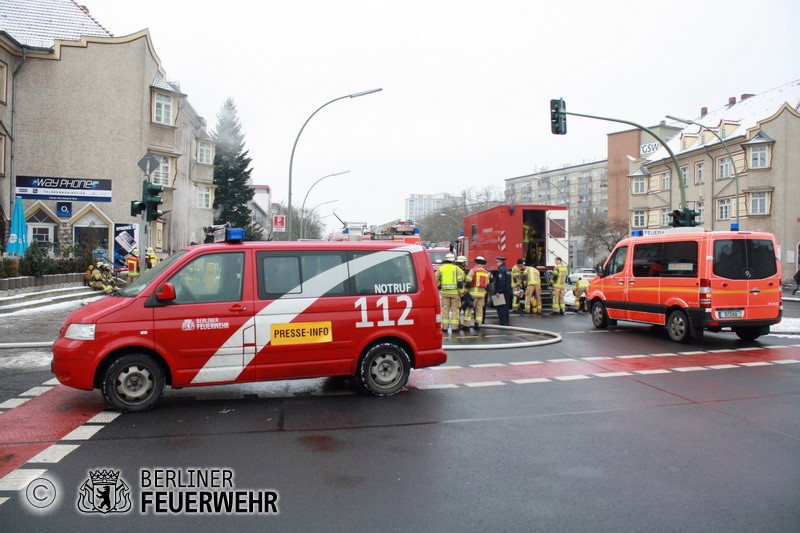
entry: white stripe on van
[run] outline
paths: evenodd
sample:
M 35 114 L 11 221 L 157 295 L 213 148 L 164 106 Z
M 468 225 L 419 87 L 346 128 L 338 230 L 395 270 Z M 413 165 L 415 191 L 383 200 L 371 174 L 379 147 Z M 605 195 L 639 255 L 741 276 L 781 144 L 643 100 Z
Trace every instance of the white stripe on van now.
M 256 315 L 244 324 L 226 340 L 208 360 L 191 382 L 192 384 L 235 381 L 254 358 L 270 342 L 271 325 L 291 322 L 317 301 L 323 295 L 337 285 L 344 282 L 350 277 L 367 269 L 395 258 L 398 251 L 415 253 L 422 252 L 423 248 L 419 245 L 407 245 L 389 250 L 372 253 L 344 263 L 321 273 L 302 284 L 303 297 L 292 297 L 291 294 L 285 295 L 269 304 Z M 256 332 L 256 348 L 245 348 L 242 354 L 231 354 L 230 350 L 239 345 L 246 329 L 255 326 Z M 300 291 L 299 285 L 290 292 Z

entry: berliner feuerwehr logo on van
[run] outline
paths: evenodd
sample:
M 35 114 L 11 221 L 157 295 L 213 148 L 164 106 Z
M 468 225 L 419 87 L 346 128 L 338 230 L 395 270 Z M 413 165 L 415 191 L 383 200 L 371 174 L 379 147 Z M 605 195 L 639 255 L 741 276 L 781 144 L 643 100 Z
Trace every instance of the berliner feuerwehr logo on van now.
M 191 319 L 185 319 L 182 324 L 181 329 L 184 331 L 194 331 L 196 328 L 195 322 Z
M 119 471 L 105 470 L 89 471 L 89 478 L 81 486 L 79 490 L 78 509 L 85 513 L 125 513 L 131 509 L 130 489 L 121 477 Z

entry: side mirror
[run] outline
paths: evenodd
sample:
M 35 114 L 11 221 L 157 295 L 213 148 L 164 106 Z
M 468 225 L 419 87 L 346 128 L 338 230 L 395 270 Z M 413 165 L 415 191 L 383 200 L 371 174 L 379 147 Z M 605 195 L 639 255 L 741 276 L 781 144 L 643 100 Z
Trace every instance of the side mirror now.
M 156 295 L 156 299 L 159 301 L 168 301 L 176 299 L 176 294 L 174 286 L 172 283 L 167 282 L 162 285 L 159 289 Z
M 599 263 L 595 266 L 595 269 L 597 273 L 597 277 L 601 278 L 607 276 L 607 272 L 605 270 L 603 266 L 603 264 Z

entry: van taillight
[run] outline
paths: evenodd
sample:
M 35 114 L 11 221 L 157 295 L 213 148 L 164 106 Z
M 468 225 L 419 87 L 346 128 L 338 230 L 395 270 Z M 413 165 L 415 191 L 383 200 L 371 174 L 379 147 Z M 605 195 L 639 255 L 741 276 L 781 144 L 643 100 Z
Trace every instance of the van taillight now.
M 711 281 L 708 279 L 700 279 L 699 294 L 700 294 L 699 303 L 700 308 L 711 308 Z

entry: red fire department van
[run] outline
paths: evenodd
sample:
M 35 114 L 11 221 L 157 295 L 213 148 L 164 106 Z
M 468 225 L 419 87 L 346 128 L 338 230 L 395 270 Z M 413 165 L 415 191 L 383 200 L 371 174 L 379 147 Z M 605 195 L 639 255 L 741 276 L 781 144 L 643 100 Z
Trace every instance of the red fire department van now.
M 353 375 L 365 391 L 378 396 L 393 395 L 405 386 L 411 369 L 443 364 L 447 357 L 442 348 L 441 311 L 433 271 L 423 247 L 399 242 L 242 242 L 243 232 L 235 227 L 225 230 L 224 242 L 192 246 L 171 255 L 120 292 L 76 310 L 66 320 L 53 347 L 52 370 L 62 384 L 84 390 L 100 389 L 110 405 L 121 411 L 143 411 L 153 406 L 160 398 L 165 384 L 178 388 L 192 386 L 330 376 Z
M 619 242 L 590 285 L 588 293 L 593 324 L 597 328 L 604 328 L 620 320 L 665 325 L 670 338 L 677 342 L 687 342 L 693 338 L 699 340 L 705 330 L 716 332 L 728 327 L 742 340 L 753 340 L 769 332 L 769 326 L 780 322 L 782 313 L 781 270 L 776 254 L 777 246 L 773 234 L 758 232 L 707 231 L 700 228 L 675 228 L 660 235 L 630 237 Z

